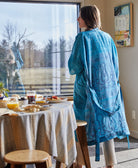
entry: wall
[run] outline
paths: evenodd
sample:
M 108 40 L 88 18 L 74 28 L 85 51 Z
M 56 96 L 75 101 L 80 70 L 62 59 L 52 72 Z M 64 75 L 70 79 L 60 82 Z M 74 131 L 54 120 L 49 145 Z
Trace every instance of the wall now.
M 122 48 L 118 48 L 119 59 L 120 69 L 120 80 L 123 92 L 125 103 L 126 110 L 126 114 L 129 126 L 131 133 L 131 135 L 137 138 L 138 138 L 138 92 L 138 78 L 137 74 L 138 70 L 138 54 L 137 56 L 138 48 L 137 50 L 138 46 L 138 1 L 134 0 L 120 0 L 119 2 L 116 0 L 112 1 L 108 0 L 105 1 L 107 8 L 106 15 L 107 19 L 106 26 L 107 31 L 113 36 L 114 32 L 114 29 L 113 24 L 114 26 L 113 19 L 113 7 L 127 3 L 132 2 L 133 4 L 133 10 L 134 38 L 134 47 Z M 135 110 L 136 114 L 136 119 L 132 119 L 132 111 Z M 111 13 L 110 15 L 108 14 Z
M 85 0 L 85 5 L 92 4 L 96 4 L 102 11 L 103 16 L 102 17 L 102 22 L 104 22 L 104 24 L 103 29 L 107 32 L 114 38 L 114 7 L 120 5 L 132 2 L 133 4 L 133 8 L 134 36 L 134 46 L 132 47 L 121 48 L 117 48 L 118 50 L 119 59 L 120 73 L 120 81 L 123 93 L 125 105 L 127 121 L 128 121 L 129 128 L 131 132 L 131 136 L 138 138 L 138 74 L 137 76 L 138 70 L 138 1 L 134 0 L 119 0 L 121 1 L 115 0 Z M 136 115 L 136 119 L 132 119 L 132 111 L 134 110 Z

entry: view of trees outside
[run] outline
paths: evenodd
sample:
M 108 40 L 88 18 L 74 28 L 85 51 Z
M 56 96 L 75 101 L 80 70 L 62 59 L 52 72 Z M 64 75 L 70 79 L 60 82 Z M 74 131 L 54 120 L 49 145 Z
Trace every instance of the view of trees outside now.
M 2 81 L 9 90 L 13 93 L 25 94 L 26 88 L 30 86 L 35 88 L 39 93 L 48 94 L 73 94 L 73 89 L 74 77 L 70 76 L 68 70 L 68 58 L 69 58 L 74 40 L 77 33 L 77 14 L 78 4 L 66 4 L 32 3 L 22 3 L 0 2 L 0 8 L 3 9 L 0 14 L 0 19 L 2 19 L 0 31 L 0 81 Z M 65 84 L 65 86 L 71 85 L 71 89 L 67 90 L 66 88 L 62 89 L 61 86 Z M 26 13 L 28 14 L 26 17 Z

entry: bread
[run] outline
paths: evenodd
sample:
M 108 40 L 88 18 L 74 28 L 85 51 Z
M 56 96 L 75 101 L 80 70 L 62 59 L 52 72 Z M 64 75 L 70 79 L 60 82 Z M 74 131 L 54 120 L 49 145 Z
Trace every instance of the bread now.
M 37 108 L 38 109 L 42 107 L 39 105 L 34 105 L 36 104 L 32 105 L 29 105 L 24 107 L 25 110 L 27 110 L 31 108 Z
M 41 110 L 38 108 L 34 108 L 30 107 L 29 109 L 24 109 L 23 112 L 25 112 L 29 113 L 30 111 L 30 113 L 35 112 L 39 112 Z
M 0 108 L 6 108 L 7 106 L 7 100 L 0 100 Z
M 33 112 L 39 112 L 41 107 L 42 106 L 34 104 L 32 105 L 28 105 L 23 108 L 24 109 L 23 112 L 28 112 L 26 113 Z

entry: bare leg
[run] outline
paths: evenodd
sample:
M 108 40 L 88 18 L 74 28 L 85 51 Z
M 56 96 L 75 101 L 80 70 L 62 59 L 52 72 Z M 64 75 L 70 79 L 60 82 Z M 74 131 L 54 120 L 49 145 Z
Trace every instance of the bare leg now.
M 114 139 L 112 139 L 103 143 L 103 150 L 105 159 L 106 167 L 104 168 L 113 168 L 115 164 L 117 164 L 116 156 L 115 151 L 114 143 Z

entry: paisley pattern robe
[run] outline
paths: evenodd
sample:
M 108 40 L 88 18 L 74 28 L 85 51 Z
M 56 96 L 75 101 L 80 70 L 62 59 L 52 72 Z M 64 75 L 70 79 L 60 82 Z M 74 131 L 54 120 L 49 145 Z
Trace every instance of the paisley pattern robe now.
M 68 65 L 71 76 L 72 75 L 76 74 L 76 78 L 74 86 L 74 108 L 76 119 L 83 120 L 87 121 L 88 124 L 86 128 L 87 135 L 88 145 L 96 144 L 96 160 L 99 161 L 99 143 L 118 137 L 119 138 L 123 138 L 129 135 L 129 131 L 125 116 L 125 113 L 123 99 L 119 82 L 119 77 L 118 56 L 116 48 L 113 40 L 110 35 L 96 28 L 96 29 L 91 30 L 79 33 L 76 37 L 70 58 L 69 57 Z

